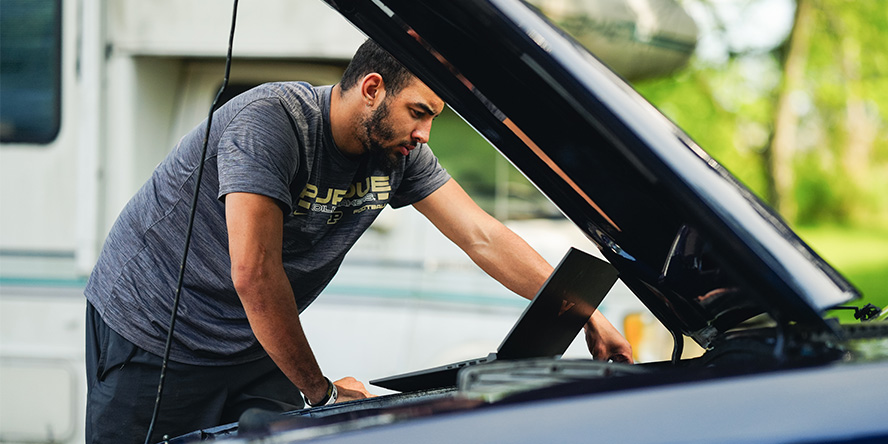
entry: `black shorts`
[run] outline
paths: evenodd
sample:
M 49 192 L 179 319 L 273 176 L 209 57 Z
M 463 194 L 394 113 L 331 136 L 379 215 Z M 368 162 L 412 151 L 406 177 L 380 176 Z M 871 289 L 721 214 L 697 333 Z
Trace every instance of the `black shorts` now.
M 167 368 L 160 411 L 150 442 L 159 442 L 166 436 L 171 438 L 196 430 L 236 422 L 243 412 L 251 408 L 283 412 L 304 408 L 300 392 L 278 368 L 269 357 L 245 364 L 223 366 L 198 366 L 169 361 Z M 87 378 L 86 443 L 144 443 L 156 400 L 162 358 L 133 345 L 106 325 L 92 305 L 87 302 L 86 325 L 86 368 Z

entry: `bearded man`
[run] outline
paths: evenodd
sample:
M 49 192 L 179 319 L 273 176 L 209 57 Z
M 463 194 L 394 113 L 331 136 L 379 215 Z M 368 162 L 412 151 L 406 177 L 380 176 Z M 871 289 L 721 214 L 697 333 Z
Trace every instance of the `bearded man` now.
M 249 407 L 284 411 L 363 398 L 370 395 L 361 382 L 349 377 L 331 383 L 316 362 L 298 317 L 330 282 L 347 252 L 385 206 L 414 206 L 490 275 L 521 296 L 532 299 L 553 268 L 517 235 L 479 208 L 440 165 L 427 144 L 433 119 L 443 111 L 444 101 L 371 40 L 362 44 L 337 85 L 316 87 L 302 82 L 268 83 L 237 96 L 214 113 L 184 284 L 167 369 L 164 397 L 153 440 L 234 421 Z M 87 286 L 87 442 L 141 442 L 151 421 L 179 266 L 207 121 L 186 135 L 125 207 L 111 231 Z M 585 326 L 595 358 L 631 361 L 629 344 L 598 311 Z

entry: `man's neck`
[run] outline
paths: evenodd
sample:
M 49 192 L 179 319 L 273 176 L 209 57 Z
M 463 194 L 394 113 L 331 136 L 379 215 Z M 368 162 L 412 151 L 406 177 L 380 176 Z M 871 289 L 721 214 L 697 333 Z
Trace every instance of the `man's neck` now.
M 349 156 L 357 156 L 363 154 L 364 150 L 363 145 L 356 136 L 356 126 L 359 120 L 357 117 L 362 110 L 360 101 L 355 102 L 351 96 L 355 93 L 354 88 L 350 91 L 343 94 L 340 85 L 336 83 L 331 90 L 330 117 L 331 131 L 335 144 L 344 155 Z

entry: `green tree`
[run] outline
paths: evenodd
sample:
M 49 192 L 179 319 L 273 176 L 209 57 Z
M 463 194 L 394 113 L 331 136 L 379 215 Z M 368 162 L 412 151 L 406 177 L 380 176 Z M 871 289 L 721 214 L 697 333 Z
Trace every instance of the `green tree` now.
M 638 82 L 636 88 L 695 138 L 704 148 L 780 212 L 792 224 L 836 223 L 888 227 L 888 141 L 885 116 L 888 109 L 888 54 L 883 47 L 888 27 L 888 9 L 882 1 L 860 2 L 841 0 L 797 0 L 792 28 L 784 41 L 777 42 L 770 48 L 744 47 L 742 43 L 731 41 L 730 26 L 737 26 L 719 15 L 715 3 L 701 2 L 714 25 L 709 32 L 723 33 L 725 53 L 723 58 L 694 58 L 685 70 L 669 78 Z M 761 7 L 766 0 L 735 1 L 742 8 Z

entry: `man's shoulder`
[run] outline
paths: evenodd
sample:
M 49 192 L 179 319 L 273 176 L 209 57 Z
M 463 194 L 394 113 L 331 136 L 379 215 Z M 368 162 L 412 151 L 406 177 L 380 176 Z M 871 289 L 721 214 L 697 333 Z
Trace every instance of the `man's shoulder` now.
M 259 85 L 243 93 L 236 98 L 237 102 L 234 106 L 241 110 L 252 108 L 262 108 L 263 103 L 273 106 L 277 104 L 283 105 L 291 115 L 306 115 L 316 113 L 322 109 L 324 97 L 330 86 L 314 86 L 306 82 L 288 81 L 290 82 L 272 82 Z
M 298 98 L 305 101 L 317 103 L 326 89 L 330 88 L 330 86 L 314 86 L 310 83 L 299 81 L 283 81 L 279 82 L 272 82 L 261 84 L 243 94 L 253 99 L 272 98 Z
M 298 121 L 313 120 L 320 115 L 323 108 L 323 87 L 316 87 L 304 82 L 272 82 L 259 85 L 239 94 L 223 105 L 216 114 L 215 119 L 224 123 L 236 121 L 269 121 L 278 118 L 285 122 L 287 118 Z

